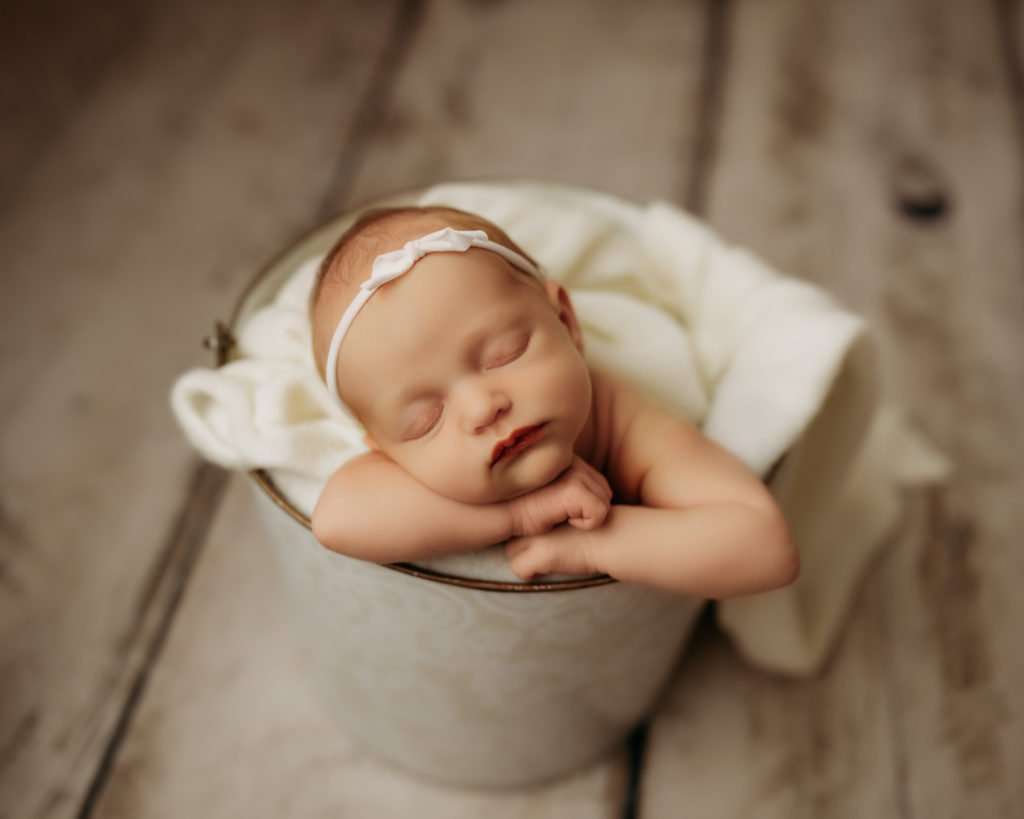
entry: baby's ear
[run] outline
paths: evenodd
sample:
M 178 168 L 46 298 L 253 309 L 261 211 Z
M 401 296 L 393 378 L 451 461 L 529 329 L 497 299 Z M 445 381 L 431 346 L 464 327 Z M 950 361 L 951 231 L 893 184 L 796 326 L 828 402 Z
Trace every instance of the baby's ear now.
M 549 279 L 543 283 L 550 302 L 558 315 L 559 319 L 566 327 L 575 345 L 582 354 L 584 350 L 584 342 L 582 332 L 570 296 L 564 287 L 557 282 Z

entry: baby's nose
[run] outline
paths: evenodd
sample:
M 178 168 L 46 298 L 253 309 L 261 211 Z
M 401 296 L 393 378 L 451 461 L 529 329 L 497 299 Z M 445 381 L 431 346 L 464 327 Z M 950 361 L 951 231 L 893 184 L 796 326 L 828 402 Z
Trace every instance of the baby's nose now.
M 508 412 L 511 407 L 511 400 L 503 391 L 485 388 L 476 388 L 468 391 L 466 398 L 466 416 L 467 426 L 471 432 L 476 433 L 482 432 L 491 426 Z

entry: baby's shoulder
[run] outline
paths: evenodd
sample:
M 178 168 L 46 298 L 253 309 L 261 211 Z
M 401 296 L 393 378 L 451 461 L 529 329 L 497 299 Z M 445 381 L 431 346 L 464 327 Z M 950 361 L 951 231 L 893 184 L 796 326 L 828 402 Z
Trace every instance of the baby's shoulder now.
M 618 375 L 592 365 L 590 369 L 592 383 L 594 387 L 595 400 L 599 413 L 604 416 L 606 431 L 611 441 L 618 441 L 622 439 L 633 417 L 644 407 L 650 405 L 650 401 L 636 385 Z
M 640 389 L 628 381 L 607 371 L 591 366 L 591 378 L 594 389 L 597 433 L 597 442 L 592 463 L 605 475 L 620 502 L 638 503 L 639 480 L 633 467 L 634 460 L 631 453 L 632 427 L 634 422 L 642 412 L 657 408 Z

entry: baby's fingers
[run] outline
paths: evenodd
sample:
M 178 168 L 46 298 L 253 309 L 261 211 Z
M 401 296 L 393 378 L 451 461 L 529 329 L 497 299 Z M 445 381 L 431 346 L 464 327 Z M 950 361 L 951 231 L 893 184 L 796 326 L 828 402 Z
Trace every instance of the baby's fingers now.
M 612 491 L 602 476 L 588 476 L 583 479 L 585 488 L 596 498 L 600 499 L 607 503 L 612 499 Z
M 570 517 L 567 522 L 572 527 L 583 530 L 590 530 L 598 528 L 604 523 L 604 516 L 592 516 L 590 517 Z
M 506 558 L 510 560 L 530 547 L 531 537 L 519 537 L 511 539 L 507 543 L 505 549 Z
M 609 507 L 607 502 L 585 491 L 579 501 L 579 505 L 570 515 L 567 521 L 570 525 L 580 529 L 592 529 L 599 528 L 604 522 L 607 516 Z
M 528 537 L 509 542 L 506 552 L 512 571 L 523 580 L 529 580 L 538 575 L 558 573 L 569 574 L 596 574 L 584 542 L 574 541 L 547 536 Z
M 607 480 L 601 472 L 581 459 L 582 468 L 580 471 L 581 478 L 586 486 L 598 497 L 603 497 L 610 502 L 613 493 Z

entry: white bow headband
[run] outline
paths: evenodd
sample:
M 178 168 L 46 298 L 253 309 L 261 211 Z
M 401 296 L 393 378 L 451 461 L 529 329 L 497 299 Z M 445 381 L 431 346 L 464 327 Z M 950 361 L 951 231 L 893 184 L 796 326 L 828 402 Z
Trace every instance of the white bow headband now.
M 426 254 L 438 252 L 464 252 L 473 247 L 481 248 L 498 254 L 519 269 L 542 281 L 544 277 L 539 268 L 520 254 L 489 239 L 483 230 L 457 230 L 447 227 L 407 242 L 400 249 L 382 254 L 375 259 L 370 277 L 360 285 L 359 291 L 342 316 L 331 339 L 326 366 L 327 385 L 331 394 L 345 411 L 350 412 L 342 400 L 338 389 L 336 370 L 340 346 L 353 320 L 375 291 L 384 284 L 406 273 Z

